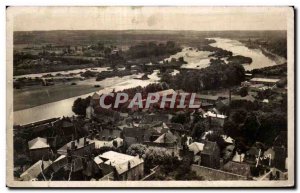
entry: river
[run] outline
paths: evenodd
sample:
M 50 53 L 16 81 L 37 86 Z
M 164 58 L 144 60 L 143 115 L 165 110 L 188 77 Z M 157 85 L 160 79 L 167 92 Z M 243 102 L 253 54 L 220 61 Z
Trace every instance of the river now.
M 33 122 L 47 119 L 55 117 L 70 116 L 75 115 L 72 111 L 72 107 L 74 100 L 80 97 L 85 98 L 93 93 L 83 95 L 74 97 L 62 100 L 55 102 L 49 103 L 34 107 L 26 109 L 13 112 L 14 116 L 14 124 L 17 125 L 27 124 Z M 158 82 L 160 78 L 158 76 L 158 70 L 155 70 L 152 74 L 148 75 L 149 79 L 147 80 L 133 79 L 142 77 L 143 73 L 132 75 L 121 77 L 106 78 L 106 79 L 97 82 L 93 79 L 84 80 L 85 84 L 98 84 L 105 88 L 98 91 L 99 94 L 104 93 L 110 93 L 114 88 L 116 92 L 122 90 L 129 88 L 140 86 L 144 87 L 152 83 Z
M 14 112 L 14 124 L 25 124 L 55 117 L 68 116 L 72 116 L 73 113 L 71 108 L 75 99 L 79 97 L 87 97 L 93 93 L 83 95 L 54 102 Z M 233 52 L 234 55 L 239 55 L 251 57 L 253 61 L 251 65 L 243 65 L 247 71 L 255 68 L 261 68 L 276 65 L 276 62 L 268 58 L 258 49 L 249 49 L 240 42 L 235 40 L 220 38 L 212 38 L 217 42 L 210 45 L 217 47 Z M 98 93 L 109 92 L 114 89 L 117 91 L 138 86 L 145 86 L 151 83 L 159 82 L 158 71 L 154 71 L 149 77 L 149 80 L 142 80 L 134 79 L 142 76 L 142 73 L 128 76 L 108 78 L 98 82 L 93 79 L 86 80 L 81 84 L 99 84 L 106 89 L 100 89 Z M 169 60 L 172 58 L 184 57 L 187 64 L 183 65 L 182 68 L 194 68 L 198 69 L 207 67 L 209 64 L 209 54 L 212 52 L 200 51 L 194 48 L 186 47 L 180 52 L 165 60 Z M 83 69 L 60 72 L 64 74 L 73 73 L 78 73 L 85 70 Z M 21 77 L 39 77 L 49 73 L 25 75 Z M 99 71 L 108 70 L 107 68 L 97 68 L 93 70 Z M 54 75 L 59 72 L 50 73 Z M 174 71 L 174 73 L 178 73 L 178 71 Z

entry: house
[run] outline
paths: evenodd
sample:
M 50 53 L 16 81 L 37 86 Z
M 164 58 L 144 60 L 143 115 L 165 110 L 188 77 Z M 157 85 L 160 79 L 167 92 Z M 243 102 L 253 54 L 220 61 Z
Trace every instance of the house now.
M 104 175 L 111 173 L 113 170 L 114 174 L 114 180 L 128 181 L 139 180 L 143 178 L 144 174 L 144 160 L 138 156 L 132 156 L 112 151 L 108 151 L 98 156 L 103 162 L 101 163 L 102 171 Z
M 249 80 L 251 82 L 249 83 L 256 84 L 263 84 L 267 86 L 274 86 L 280 79 L 264 78 L 253 78 Z
M 220 97 L 218 96 L 212 95 L 208 95 L 196 94 L 195 100 L 198 101 L 200 101 L 202 103 L 206 103 L 213 104 L 213 105 L 218 101 Z
M 105 128 L 103 129 L 98 130 L 94 132 L 93 133 L 94 137 L 100 140 L 106 141 L 110 141 L 114 139 L 122 137 L 121 136 L 122 130 L 115 128 Z
M 263 155 L 263 161 L 262 159 L 263 164 L 268 166 L 270 167 L 274 165 L 275 152 L 273 148 L 270 148 L 266 150 Z
M 246 153 L 245 157 L 245 161 L 248 163 L 253 164 L 257 164 L 258 162 L 258 160 L 257 160 L 262 154 L 262 150 L 259 148 L 255 146 L 252 146 Z
M 52 176 L 53 181 L 54 180 L 64 180 L 69 179 L 73 181 L 76 180 L 89 180 L 93 178 L 97 178 L 98 179 L 102 177 L 102 174 L 100 169 L 97 163 L 95 162 L 93 157 L 85 155 L 85 156 L 72 155 L 69 151 L 67 155 L 62 155 L 60 156 L 54 161 L 46 172 L 47 176 Z
M 146 141 L 150 141 L 150 139 L 154 132 L 156 133 L 155 131 L 147 128 L 141 127 L 125 127 L 122 132 L 123 134 L 122 138 L 124 139 L 124 144 L 125 142 L 126 147 L 128 147 L 132 144 L 137 143 L 143 143 Z
M 46 160 L 49 159 L 49 158 L 51 154 L 51 150 L 49 145 L 47 141 L 47 139 L 38 137 L 28 142 L 28 145 L 30 157 L 33 161 L 37 161 L 42 159 Z
M 61 155 L 67 155 L 69 151 L 70 151 L 72 155 L 83 156 L 87 154 L 91 154 L 92 152 L 95 148 L 95 143 L 94 141 L 89 139 L 85 137 L 84 137 L 79 139 L 79 138 L 68 143 L 64 145 L 64 146 L 57 150 L 57 153 Z
M 198 163 L 198 165 L 201 159 L 201 152 L 202 152 L 204 148 L 204 144 L 203 143 L 195 142 L 194 142 L 189 145 L 188 146 L 189 151 L 192 151 L 194 155 L 193 161 L 194 163 Z
M 209 128 L 213 130 L 219 131 L 222 130 L 223 127 L 226 119 L 229 118 L 225 115 L 219 114 L 214 113 L 210 111 L 206 112 L 203 116 L 203 117 L 208 119 L 209 124 Z
M 21 174 L 20 177 L 23 181 L 28 181 L 36 179 L 40 174 L 52 164 L 52 162 L 51 160 L 47 161 L 40 160 L 38 161 L 24 172 L 24 173 Z
M 211 168 L 215 168 L 216 169 L 220 167 L 220 150 L 218 145 L 216 142 L 206 141 L 203 143 L 205 144 L 202 152 L 201 153 L 201 161 L 200 165 Z
M 274 167 L 282 171 L 285 171 L 286 167 L 287 153 L 287 132 L 285 131 L 281 131 L 280 133 L 275 139 L 273 143 L 273 149 L 275 153 L 274 160 Z
M 223 169 L 224 171 L 239 175 L 244 176 L 248 178 L 252 175 L 251 174 L 250 165 L 245 163 L 241 163 L 230 161 L 224 165 Z
M 165 114 L 158 114 L 150 113 L 152 114 L 144 115 L 140 122 L 140 126 L 142 126 L 148 124 L 153 124 L 155 122 L 160 122 L 169 123 L 169 116 Z
M 99 105 L 100 103 L 100 95 L 99 94 L 95 92 L 92 96 L 91 99 L 91 105 Z
M 123 139 L 119 138 L 117 138 L 110 141 L 107 141 L 93 140 L 95 144 L 95 149 L 100 149 L 102 147 L 114 147 L 118 148 L 122 146 L 123 146 Z
M 75 130 L 74 125 L 70 118 L 66 117 L 63 117 L 58 124 L 59 124 L 60 131 L 63 136 L 70 136 L 75 133 Z
M 94 108 L 90 105 L 86 108 L 86 117 L 87 119 L 91 119 L 95 114 L 94 112 Z
M 282 171 L 275 168 L 270 168 L 270 171 L 255 179 L 258 181 L 262 181 L 277 180 L 287 180 L 288 178 L 288 172 L 282 172 Z
M 275 153 L 274 160 L 274 167 L 282 171 L 285 171 L 286 169 L 286 165 L 287 153 L 287 149 L 284 147 L 282 147 L 274 146 L 273 149 Z
M 234 151 L 235 147 L 234 145 L 228 145 L 228 147 L 227 145 L 223 151 L 222 150 L 223 157 L 223 161 L 226 162 L 230 160 L 231 160 L 231 159 L 233 156 Z
M 180 136 L 184 134 L 188 134 L 189 132 L 189 130 L 184 128 L 185 127 L 181 124 L 177 123 L 169 123 L 165 125 L 169 128 L 170 131 L 174 133 L 178 133 L 179 136 L 180 134 Z
M 164 133 L 155 140 L 156 141 L 150 142 L 144 142 L 144 144 L 151 146 L 155 146 L 169 148 L 167 147 L 173 148 L 177 147 L 178 144 L 180 144 L 179 141 L 179 137 L 174 135 L 172 132 L 168 131 L 169 132 Z
M 232 161 L 242 163 L 240 162 L 244 162 L 245 154 L 243 153 L 240 154 L 236 151 L 235 155 L 233 156 Z
M 204 148 L 204 143 L 194 142 L 192 143 L 188 146 L 189 150 L 194 152 L 194 155 L 200 154 L 203 150 Z

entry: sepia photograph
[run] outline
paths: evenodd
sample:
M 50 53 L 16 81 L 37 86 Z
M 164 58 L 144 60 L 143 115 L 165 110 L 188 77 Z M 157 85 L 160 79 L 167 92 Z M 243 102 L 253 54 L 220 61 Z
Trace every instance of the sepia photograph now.
M 6 128 L 6 183 L 8 187 L 91 187 L 138 188 L 245 187 L 295 187 L 295 181 L 294 74 L 294 8 L 286 6 L 260 7 L 235 7 L 131 6 L 116 7 L 44 6 L 36 7 L 8 6 L 6 10 L 6 85 Z

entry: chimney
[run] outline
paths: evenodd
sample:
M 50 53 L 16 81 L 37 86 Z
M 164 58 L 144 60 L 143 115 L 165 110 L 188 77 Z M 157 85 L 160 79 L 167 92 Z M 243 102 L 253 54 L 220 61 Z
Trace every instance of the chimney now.
M 221 157 L 220 162 L 220 168 L 222 169 L 224 165 L 224 161 Z
M 87 141 L 85 136 L 84 139 L 83 145 L 85 146 Z
M 71 141 L 71 150 L 74 150 L 75 148 L 75 141 Z
M 229 89 L 229 106 L 231 103 L 231 89 Z
M 131 165 L 129 160 L 128 162 L 128 170 L 132 169 L 131 168 Z

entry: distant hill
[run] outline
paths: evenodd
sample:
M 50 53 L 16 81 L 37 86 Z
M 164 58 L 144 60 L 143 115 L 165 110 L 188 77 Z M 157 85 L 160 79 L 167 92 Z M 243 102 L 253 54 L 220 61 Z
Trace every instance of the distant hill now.
M 286 31 L 170 31 L 148 30 L 135 30 L 115 31 L 81 30 L 59 30 L 57 31 L 18 31 L 14 32 L 14 44 L 42 44 L 46 43 L 61 44 L 68 44 L 72 45 L 77 44 L 88 44 L 95 43 L 95 41 L 99 42 L 98 41 L 109 44 L 131 44 L 135 42 L 146 41 L 176 41 L 183 44 L 196 43 L 198 40 L 209 37 L 218 37 L 239 39 L 240 38 L 261 38 L 265 39 L 274 38 L 286 38 Z

